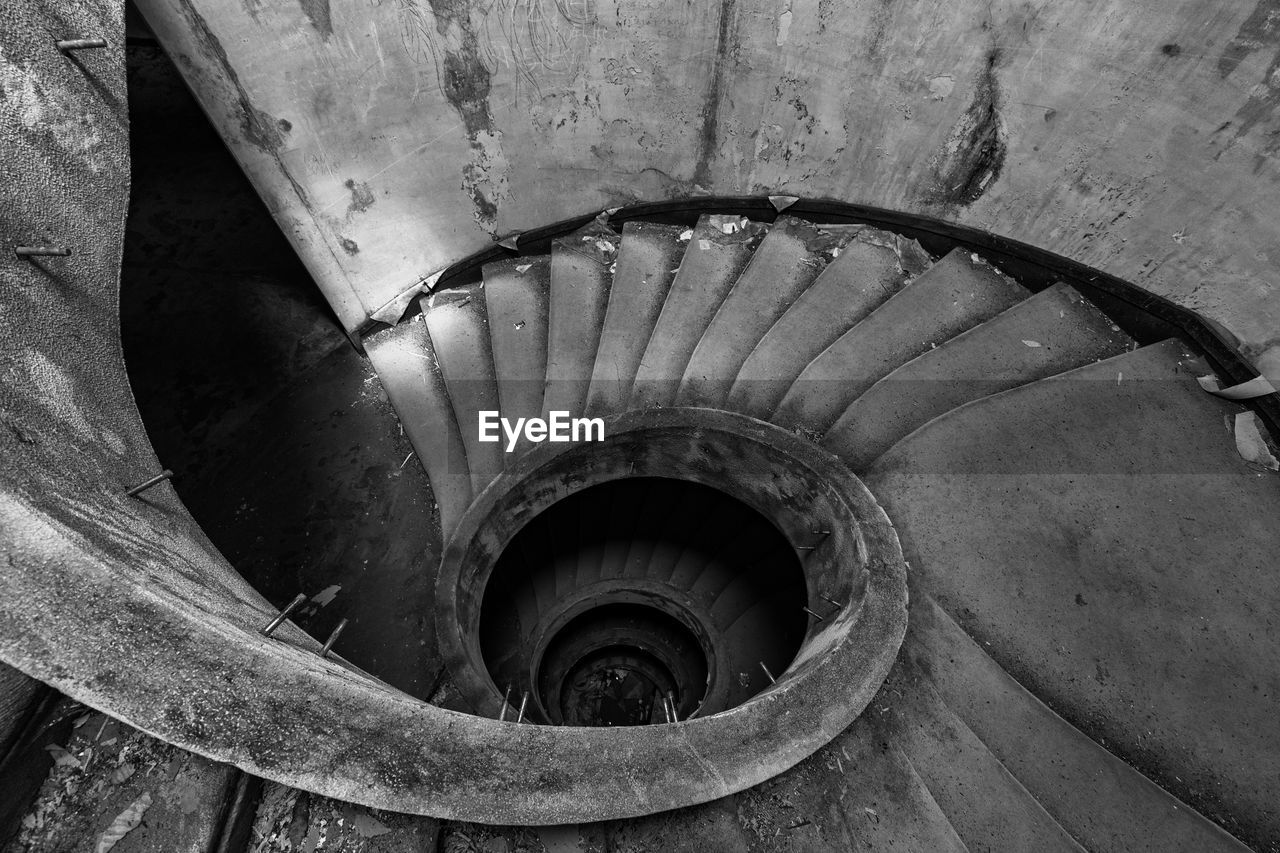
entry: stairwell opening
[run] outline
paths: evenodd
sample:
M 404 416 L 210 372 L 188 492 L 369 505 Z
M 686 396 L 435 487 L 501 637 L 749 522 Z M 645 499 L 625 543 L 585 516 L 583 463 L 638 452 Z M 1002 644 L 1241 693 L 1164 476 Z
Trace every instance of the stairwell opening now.
M 674 722 L 736 706 L 770 685 L 769 673 L 783 673 L 797 654 L 806 631 L 807 585 L 797 549 L 766 516 L 724 491 L 698 482 L 666 477 L 624 477 L 578 490 L 537 515 L 514 536 L 494 565 L 481 606 L 479 640 L 486 670 L 517 716 L 535 721 L 571 725 L 631 725 Z
M 905 570 L 891 525 L 869 492 L 836 458 L 785 430 L 748 417 L 717 410 L 667 407 L 610 418 L 604 442 L 534 448 L 498 476 L 464 514 L 446 547 L 436 585 L 436 637 L 454 684 L 475 715 L 512 723 L 644 729 L 669 725 L 766 726 L 780 739 L 795 736 L 794 725 L 777 728 L 783 719 L 803 711 L 823 733 L 864 706 L 895 656 L 905 622 Z

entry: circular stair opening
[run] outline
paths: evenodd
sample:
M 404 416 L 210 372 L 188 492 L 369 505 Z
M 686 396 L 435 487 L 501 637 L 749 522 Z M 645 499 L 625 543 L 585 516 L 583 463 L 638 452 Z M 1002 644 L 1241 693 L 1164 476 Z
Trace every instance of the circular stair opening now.
M 766 516 L 720 489 L 690 480 L 650 477 L 625 477 L 585 487 L 549 507 L 526 524 L 503 550 L 486 585 L 479 624 L 480 647 L 487 672 L 514 709 L 524 704 L 526 720 L 573 725 L 632 725 L 673 722 L 734 707 L 770 685 L 768 673 L 784 672 L 796 655 L 806 632 L 807 587 L 797 549 Z
M 759 737 L 798 752 L 830 738 L 867 704 L 894 659 L 905 628 L 905 565 L 892 527 L 871 494 L 838 459 L 783 429 L 742 415 L 708 409 L 668 408 L 623 414 L 607 420 L 604 440 L 536 447 L 506 466 L 463 515 L 447 546 L 437 581 L 435 622 L 441 651 L 462 697 L 477 715 L 507 722 L 623 729 L 635 733 L 672 726 L 709 727 L 725 745 Z

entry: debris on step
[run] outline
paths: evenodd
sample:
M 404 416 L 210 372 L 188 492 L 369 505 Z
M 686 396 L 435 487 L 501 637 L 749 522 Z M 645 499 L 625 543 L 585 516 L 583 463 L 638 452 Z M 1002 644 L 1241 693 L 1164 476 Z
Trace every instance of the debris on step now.
M 152 797 L 150 792 L 143 792 L 133 803 L 120 813 L 106 830 L 99 836 L 95 849 L 95 853 L 108 853 L 116 844 L 141 823 L 143 816 L 152 804 Z
M 1277 389 L 1272 384 L 1264 375 L 1260 375 L 1250 380 L 1224 389 L 1217 377 L 1213 375 L 1199 376 L 1197 380 L 1203 390 L 1219 397 L 1230 400 L 1245 400 L 1277 393 Z
M 233 793 L 239 771 L 168 745 L 101 713 L 85 713 L 75 721 L 66 744 L 50 750 L 55 760 L 36 800 L 22 818 L 10 848 L 25 853 L 61 853 L 65 851 L 156 851 L 206 849 L 212 845 L 220 829 L 220 815 Z
M 691 240 L 693 235 L 693 228 L 688 228 L 683 231 L 678 237 L 678 242 L 687 242 Z
M 792 206 L 800 200 L 799 197 L 786 195 L 772 195 L 768 197 L 771 204 L 777 212 L 781 212 Z
M 1234 419 L 1234 434 L 1237 450 L 1245 461 L 1256 464 L 1273 471 L 1280 471 L 1280 461 L 1271 451 L 1263 435 L 1260 423 L 1255 412 L 1239 412 Z
M 720 231 L 725 234 L 732 234 L 737 233 L 746 229 L 748 222 L 747 217 L 730 215 L 713 214 L 708 217 L 709 224 Z M 692 237 L 692 229 L 688 232 Z
M 254 822 L 249 853 L 399 853 L 415 853 L 434 850 L 439 828 L 438 822 L 432 818 L 385 812 L 320 796 L 268 781 L 264 786 Z
M 528 271 L 532 266 L 532 264 L 518 264 L 515 268 L 518 273 L 522 274 Z
M 1039 342 L 1032 340 L 1023 339 L 1022 342 L 1024 345 L 1030 348 L 1039 348 L 1042 346 Z

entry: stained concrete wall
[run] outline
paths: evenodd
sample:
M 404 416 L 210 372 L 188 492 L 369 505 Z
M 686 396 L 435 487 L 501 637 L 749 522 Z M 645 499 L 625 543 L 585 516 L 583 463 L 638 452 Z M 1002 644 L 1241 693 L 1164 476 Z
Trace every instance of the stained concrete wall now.
M 1280 183 L 1276 107 L 1280 100 L 1280 7 L 1275 0 L 1230 4 L 1188 0 L 1081 0 L 1072 3 L 1014 0 L 723 0 L 717 3 L 602 0 L 406 0 L 394 3 L 312 0 L 283 3 L 140 0 L 142 9 L 349 328 L 414 283 L 504 235 L 602 207 L 698 194 L 784 193 L 834 199 L 938 216 L 1014 238 L 1096 267 L 1205 313 L 1237 335 L 1251 358 L 1280 343 Z

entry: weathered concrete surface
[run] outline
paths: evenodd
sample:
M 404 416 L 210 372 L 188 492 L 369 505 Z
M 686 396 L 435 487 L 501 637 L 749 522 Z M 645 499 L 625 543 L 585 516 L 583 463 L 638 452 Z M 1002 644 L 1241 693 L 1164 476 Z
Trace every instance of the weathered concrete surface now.
M 936 215 L 1012 237 L 1105 270 L 1207 314 L 1235 333 L 1253 358 L 1280 340 L 1276 249 L 1280 206 L 1276 105 L 1280 102 L 1275 4 L 1094 0 L 1068 3 L 872 0 L 741 0 L 684 4 L 583 0 L 572 4 L 414 0 L 396 3 L 231 4 L 200 0 L 143 0 L 140 5 L 349 327 L 426 275 L 510 232 L 619 203 L 690 195 L 783 192 Z
M 1280 552 L 1280 475 L 1242 460 L 1228 427 L 1239 407 L 1204 394 L 1194 380 L 1206 367 L 1170 340 L 962 406 L 918 429 L 879 459 L 865 476 L 897 525 L 917 584 L 931 593 L 1000 666 L 1063 717 L 1173 794 L 1254 848 L 1272 850 L 1280 836 L 1280 780 L 1274 772 L 1280 745 L 1273 698 L 1280 690 L 1280 634 L 1276 629 L 1276 554 Z

